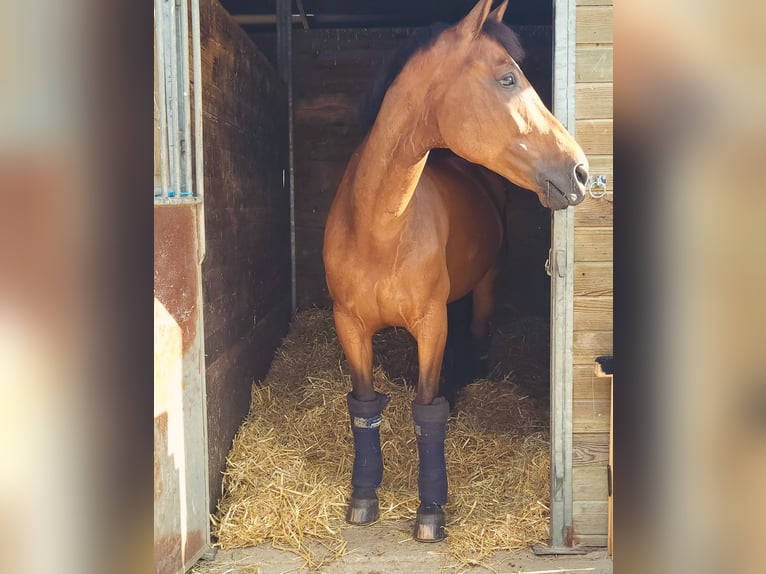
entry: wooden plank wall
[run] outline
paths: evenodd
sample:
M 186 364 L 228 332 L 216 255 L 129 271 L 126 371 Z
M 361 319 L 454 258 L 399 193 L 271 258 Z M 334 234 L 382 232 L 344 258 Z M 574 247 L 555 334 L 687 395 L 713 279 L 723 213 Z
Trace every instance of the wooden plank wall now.
M 414 33 L 414 28 L 381 29 L 293 30 L 294 130 L 297 300 L 299 309 L 329 305 L 321 254 L 325 221 L 332 200 L 351 154 L 365 135 L 357 115 L 358 108 L 388 57 Z M 523 196 L 508 211 L 508 229 L 517 250 L 506 263 L 516 291 L 507 295 L 528 299 L 533 305 L 536 299 L 547 314 L 549 283 L 543 266 L 550 243 L 548 230 L 549 214 L 528 191 L 519 191 Z M 528 53 L 523 68 L 545 103 L 550 104 L 551 84 L 551 26 L 518 26 L 517 30 Z M 266 49 L 274 43 L 272 37 L 254 36 L 257 43 Z M 525 277 L 530 280 L 520 289 L 518 277 Z
M 574 352 L 573 411 L 573 469 L 574 531 L 581 545 L 607 546 L 607 466 L 609 441 L 610 397 L 609 379 L 594 377 L 594 358 L 612 352 L 612 309 L 613 305 L 612 268 L 613 183 L 612 178 L 612 0 L 576 0 L 576 68 L 575 135 L 589 158 L 591 175 L 606 175 L 608 182 L 606 196 L 600 199 L 588 198 L 575 209 Z
M 248 37 L 216 0 L 201 0 L 200 5 L 201 16 L 203 125 L 204 135 L 206 257 L 203 267 L 204 312 L 211 505 L 215 506 L 221 493 L 221 476 L 233 436 L 249 410 L 251 386 L 266 373 L 275 350 L 286 332 L 290 318 L 290 273 L 289 198 L 282 185 L 282 171 L 286 164 L 286 91 L 272 67 Z

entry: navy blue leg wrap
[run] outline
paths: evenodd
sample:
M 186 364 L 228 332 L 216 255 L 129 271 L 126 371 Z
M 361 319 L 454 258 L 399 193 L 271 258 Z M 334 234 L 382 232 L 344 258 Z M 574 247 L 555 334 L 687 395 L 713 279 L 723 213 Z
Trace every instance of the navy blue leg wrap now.
M 379 427 L 382 421 L 381 414 L 391 397 L 376 392 L 376 399 L 369 401 L 357 401 L 350 392 L 347 396 L 347 401 L 354 441 L 355 452 L 352 475 L 353 496 L 359 498 L 376 498 L 375 490 L 382 482 L 383 465 L 380 442 Z
M 415 427 L 419 457 L 419 471 L 418 482 L 421 504 L 428 505 L 436 504 L 442 506 L 447 502 L 447 478 L 444 448 L 444 443 L 446 436 L 446 426 L 449 413 L 449 405 L 446 398 L 439 396 L 429 406 L 413 403 L 412 410 Z

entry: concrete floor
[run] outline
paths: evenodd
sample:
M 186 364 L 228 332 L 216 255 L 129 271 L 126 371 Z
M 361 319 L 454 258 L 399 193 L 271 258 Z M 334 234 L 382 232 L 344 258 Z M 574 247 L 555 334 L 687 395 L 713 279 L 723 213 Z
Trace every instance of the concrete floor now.
M 319 568 L 316 572 L 323 574 L 456 574 L 464 572 L 470 574 L 612 574 L 612 562 L 604 549 L 596 549 L 584 555 L 552 556 L 536 556 L 529 550 L 518 552 L 498 552 L 480 565 L 462 567 L 446 553 L 446 545 L 441 543 L 433 544 L 416 543 L 409 535 L 410 523 L 397 524 L 378 524 L 363 528 L 350 528 L 343 531 L 348 544 L 346 555 Z M 201 561 L 191 570 L 192 574 L 303 574 L 309 572 L 302 559 L 291 553 L 274 549 L 269 543 L 255 547 L 235 550 L 220 550 L 213 561 Z

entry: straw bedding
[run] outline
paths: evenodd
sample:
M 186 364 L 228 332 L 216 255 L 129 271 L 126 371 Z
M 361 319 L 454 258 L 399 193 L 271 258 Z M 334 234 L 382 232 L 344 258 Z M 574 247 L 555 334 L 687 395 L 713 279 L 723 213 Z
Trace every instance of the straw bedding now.
M 304 558 L 310 569 L 344 554 L 345 544 L 342 534 L 346 502 L 350 489 L 353 448 L 345 397 L 350 388 L 350 374 L 335 334 L 330 311 L 312 310 L 298 314 L 262 385 L 253 387 L 250 414 L 239 430 L 229 455 L 218 512 L 213 517 L 213 533 L 222 548 L 237 548 L 270 541 L 275 547 L 290 550 Z M 521 392 L 514 379 L 547 380 L 543 365 L 520 350 L 528 335 L 497 333 L 492 354 L 499 363 L 489 380 L 476 382 L 465 389 L 449 422 L 446 449 L 449 484 L 446 549 L 460 564 L 478 563 L 497 550 L 514 550 L 547 541 L 549 486 L 548 423 L 547 406 Z M 393 396 L 380 427 L 385 476 L 379 493 L 382 521 L 414 520 L 417 505 L 417 455 L 411 415 L 413 388 L 404 381 L 416 381 L 417 357 L 413 339 L 401 329 L 388 329 L 375 336 L 375 389 Z M 502 370 L 504 379 L 494 375 Z

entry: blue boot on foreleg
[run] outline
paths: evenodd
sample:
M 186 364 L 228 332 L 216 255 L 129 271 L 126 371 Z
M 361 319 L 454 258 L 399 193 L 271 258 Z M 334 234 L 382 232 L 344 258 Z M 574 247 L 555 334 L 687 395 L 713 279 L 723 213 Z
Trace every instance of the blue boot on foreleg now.
M 376 398 L 370 401 L 358 401 L 350 393 L 346 396 L 354 442 L 354 459 L 351 482 L 353 489 L 346 515 L 346 521 L 352 524 L 361 525 L 369 524 L 379 519 L 379 506 L 376 490 L 382 481 L 383 463 L 381 450 L 379 428 L 382 421 L 382 412 L 391 397 L 376 392 Z
M 446 437 L 447 419 L 449 415 L 449 403 L 444 397 L 438 396 L 429 406 L 413 403 L 412 410 L 419 456 L 419 468 L 418 485 L 421 504 L 418 509 L 413 537 L 418 541 L 435 542 L 443 540 L 445 536 L 445 516 L 442 507 L 447 501 L 447 477 L 444 445 Z

